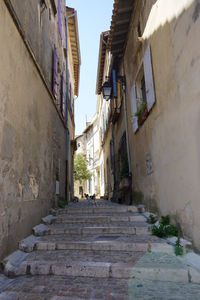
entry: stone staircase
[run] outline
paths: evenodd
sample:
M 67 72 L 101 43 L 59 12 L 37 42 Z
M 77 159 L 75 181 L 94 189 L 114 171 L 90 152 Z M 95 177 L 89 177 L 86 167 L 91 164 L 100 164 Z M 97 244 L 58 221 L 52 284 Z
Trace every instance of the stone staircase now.
M 134 299 L 134 293 L 143 281 L 148 286 L 150 281 L 155 285 L 154 281 L 185 285 L 193 284 L 196 288 L 200 287 L 200 277 L 198 271 L 186 265 L 174 255 L 172 247 L 163 240 L 151 235 L 150 229 L 143 214 L 137 212 L 137 208 L 133 206 L 124 206 L 101 200 L 85 200 L 78 203 L 69 205 L 66 209 L 52 210 L 50 215 L 42 219 L 42 223 L 33 228 L 33 234 L 19 243 L 19 249 L 3 260 L 4 273 L 8 278 L 9 283 L 7 287 L 5 277 L 0 277 L 0 299 L 55 299 L 59 300 L 70 299 Z M 1 289 L 1 279 L 3 283 Z

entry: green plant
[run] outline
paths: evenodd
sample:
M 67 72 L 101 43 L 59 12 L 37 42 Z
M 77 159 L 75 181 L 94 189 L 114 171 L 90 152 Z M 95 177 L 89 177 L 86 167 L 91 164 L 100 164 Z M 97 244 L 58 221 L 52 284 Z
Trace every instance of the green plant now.
M 183 255 L 184 249 L 180 242 L 180 237 L 178 237 L 175 245 L 175 254 L 178 255 Z
M 167 236 L 177 236 L 178 235 L 178 231 L 177 227 L 171 224 L 169 226 L 168 224 L 165 228 L 165 229 Z
M 169 225 L 170 223 L 170 216 L 168 215 L 164 216 L 161 216 L 161 218 L 160 223 L 165 226 Z
M 153 224 L 155 224 L 157 220 L 156 216 L 155 216 L 152 214 L 150 214 L 148 219 L 148 223 Z
M 152 234 L 161 238 L 164 237 L 166 237 L 166 233 L 164 225 L 161 224 L 157 226 L 155 225 L 152 226 Z
M 65 207 L 67 204 L 67 202 L 65 198 L 61 197 L 59 197 L 58 203 L 58 207 L 61 208 L 65 208 Z
M 171 224 L 170 223 L 170 216 L 168 215 L 164 216 L 161 216 L 160 222 L 159 225 L 156 225 L 152 226 L 152 234 L 157 236 L 159 237 L 176 236 L 178 235 L 178 231 L 177 227 Z
M 139 107 L 136 113 L 135 112 L 135 116 L 139 116 L 145 111 L 146 107 L 147 106 L 146 101 L 141 100 L 139 106 Z

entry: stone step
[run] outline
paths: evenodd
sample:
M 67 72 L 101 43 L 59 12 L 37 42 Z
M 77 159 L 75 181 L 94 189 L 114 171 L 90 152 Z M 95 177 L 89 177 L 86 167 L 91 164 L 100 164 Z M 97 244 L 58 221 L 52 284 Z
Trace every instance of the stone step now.
M 180 258 L 175 256 L 173 246 L 170 251 L 169 245 L 162 245 L 157 248 L 155 245 L 155 249 L 151 252 L 147 252 L 139 259 L 135 265 L 135 267 L 132 271 L 131 276 L 132 278 L 148 280 L 148 279 L 162 281 L 167 281 L 189 283 L 196 283 L 200 284 L 200 272 L 199 272 L 190 266 L 182 262 Z
M 36 243 L 37 240 L 38 242 L 39 237 L 33 236 L 35 235 L 31 235 L 29 236 L 23 240 L 19 242 L 19 250 L 21 250 L 28 253 L 33 251 L 35 247 Z
M 20 250 L 27 252 L 31 252 L 35 250 L 56 250 L 61 249 L 100 250 L 105 250 L 109 251 L 113 250 L 120 251 L 141 251 L 145 251 L 154 245 L 160 245 L 165 242 L 155 236 L 147 235 L 114 235 L 103 234 L 101 235 L 88 235 L 83 236 L 71 235 L 67 236 L 57 235 L 49 235 L 40 237 L 30 236 L 20 242 L 19 245 Z
M 200 288 L 198 284 L 186 283 L 167 281 L 164 282 L 160 280 L 153 280 L 150 278 L 146 279 L 130 279 L 129 282 L 129 289 L 128 287 L 129 295 L 129 300 L 132 299 L 155 299 L 170 300 L 168 299 L 179 300 L 185 299 L 190 300 L 199 300 L 200 298 Z
M 193 268 L 182 263 L 174 254 L 170 253 L 154 251 L 150 253 L 140 251 L 136 252 L 130 251 L 123 252 L 115 251 L 101 251 L 60 250 L 56 251 L 38 251 L 28 254 L 19 253 L 10 256 L 4 261 L 5 266 L 4 271 L 7 276 L 36 275 L 76 276 L 86 277 L 113 278 L 132 278 L 144 280 L 151 278 L 151 280 L 166 281 L 189 283 L 196 283 L 200 284 L 200 273 Z
M 131 234 L 135 235 L 144 234 L 150 234 L 149 227 L 145 225 L 140 225 L 138 224 L 134 226 L 122 226 L 118 225 L 114 226 L 115 225 L 105 226 L 99 226 L 94 224 L 94 226 L 85 226 L 79 227 L 81 226 L 74 227 L 76 226 L 70 226 L 70 225 L 65 227 L 63 226 L 55 226 L 53 225 L 48 228 L 48 235 L 67 234 L 87 235 L 94 234 Z M 61 224 L 56 224 L 59 225 Z
M 81 216 L 78 216 L 64 215 L 57 217 L 54 223 L 102 223 L 107 222 L 105 223 L 112 222 L 128 222 L 141 221 L 145 222 L 146 220 L 146 218 L 140 214 L 128 214 L 124 213 L 126 214 L 121 215 L 123 214 L 113 215 L 115 214 L 107 215 L 93 215 L 89 214 Z
M 35 236 L 53 235 L 62 234 L 66 235 L 67 234 L 83 235 L 107 233 L 108 234 L 150 234 L 150 228 L 151 228 L 147 223 L 143 222 L 112 222 L 114 223 L 100 224 L 85 224 L 81 223 L 71 224 L 57 224 L 46 226 L 48 225 L 40 224 L 38 225 L 33 228 L 33 232 Z
M 34 244 L 30 245 L 29 241 L 29 237 L 20 242 L 20 250 L 27 252 L 30 252 L 34 250 L 44 250 L 73 249 L 100 250 L 104 250 L 129 251 L 139 251 L 138 249 L 146 250 L 153 245 L 161 245 L 161 243 L 165 243 L 164 241 L 154 236 L 148 235 L 123 235 L 103 234 L 99 235 L 93 234 L 95 235 L 86 235 L 82 236 L 76 235 L 49 235 L 40 237 L 36 237 Z M 27 251 L 28 248 L 31 251 Z
M 65 277 L 59 276 L 28 276 L 23 278 L 19 277 L 15 278 L 15 283 L 11 290 L 8 289 L 1 294 L 0 295 L 0 300 L 19 300 L 39 300 L 71 300 L 96 299 L 100 300 L 105 299 L 115 299 L 122 300 L 128 299 L 128 280 L 125 279 L 107 278 L 76 277 L 69 276 Z
M 109 241 L 105 239 L 105 241 L 89 242 L 80 242 L 82 241 L 77 242 L 65 241 L 55 242 L 49 241 L 51 242 L 39 241 L 36 244 L 36 250 L 42 250 L 44 251 L 49 250 L 53 251 L 54 250 L 84 250 L 105 251 L 136 251 L 134 252 L 143 251 L 148 251 L 148 249 L 151 249 L 152 245 L 150 242 L 142 243 L 134 243 Z
M 199 300 L 199 284 L 172 282 L 173 281 L 166 282 L 158 281 L 154 281 L 150 279 L 144 280 L 130 278 L 132 279 L 102 278 L 78 277 L 73 277 L 69 276 L 65 277 L 59 276 L 35 276 L 33 277 L 29 276 L 23 279 L 23 286 L 20 277 L 15 279 L 15 285 L 0 294 L 0 300 L 37 300 L 35 299 L 44 300 L 73 300 L 94 299 L 92 300 L 109 299 L 125 300 L 136 299 L 160 299 L 164 300 L 175 299 L 184 299 Z
M 59 209 L 52 211 L 51 211 L 53 215 L 72 214 L 81 214 L 79 215 L 85 214 L 89 214 L 87 213 L 94 214 L 99 213 L 118 212 L 138 212 L 137 207 L 133 206 L 124 206 L 118 205 L 118 206 L 111 207 L 113 206 L 103 207 L 93 207 L 95 206 L 83 208 L 75 207 L 68 207 L 64 209 Z
M 22 260 L 13 263 L 13 260 L 7 260 L 6 262 L 4 271 L 6 275 L 11 276 L 28 275 L 26 274 L 35 275 L 55 275 L 78 276 L 83 276 L 106 277 L 110 277 L 111 270 L 111 266 L 113 266 L 113 270 L 119 265 L 119 261 L 124 266 L 133 266 L 136 261 L 140 258 L 143 252 L 124 252 L 114 251 L 110 252 L 104 251 L 100 251 L 72 250 L 74 251 L 66 250 L 59 250 L 55 251 L 36 251 L 29 254 Z

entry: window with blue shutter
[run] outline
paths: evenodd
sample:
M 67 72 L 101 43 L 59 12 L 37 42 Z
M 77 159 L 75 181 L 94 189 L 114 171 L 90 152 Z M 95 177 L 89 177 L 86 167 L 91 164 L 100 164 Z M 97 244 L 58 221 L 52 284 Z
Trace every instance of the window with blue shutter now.
M 136 92 L 136 87 L 135 82 L 134 82 L 131 89 L 131 121 L 133 128 L 134 134 L 137 131 L 138 127 L 138 117 L 136 115 L 137 109 Z
M 63 80 L 64 82 L 63 76 L 63 72 L 60 77 L 60 110 L 62 115 L 64 116 L 64 84 Z
M 58 28 L 60 36 L 61 40 L 62 38 L 62 19 L 61 4 L 61 0 L 58 0 Z
M 145 82 L 146 90 L 147 104 L 148 110 L 149 112 L 152 108 L 156 100 L 155 98 L 154 85 L 153 73 L 151 57 L 151 52 L 150 45 L 148 44 L 144 54 L 143 64 L 144 66 L 144 70 Z
M 53 68 L 52 73 L 52 92 L 55 98 L 57 98 L 57 70 L 58 60 L 57 51 L 55 46 L 54 44 L 53 53 L 53 60 L 52 64 Z
M 135 81 L 131 91 L 131 101 L 132 113 L 131 118 L 134 132 L 136 132 L 138 128 L 138 127 L 143 126 L 142 125 L 148 117 L 150 111 L 155 103 L 155 96 L 154 85 L 153 72 L 151 58 L 151 52 L 150 47 L 151 46 L 147 45 L 144 55 L 143 59 L 143 63 L 138 72 L 136 77 L 136 81 Z

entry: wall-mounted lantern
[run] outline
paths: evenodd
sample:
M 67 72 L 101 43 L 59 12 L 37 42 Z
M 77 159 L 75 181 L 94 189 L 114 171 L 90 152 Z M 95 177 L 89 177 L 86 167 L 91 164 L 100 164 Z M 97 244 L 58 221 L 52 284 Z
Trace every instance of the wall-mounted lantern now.
M 107 102 L 111 97 L 112 91 L 112 83 L 108 81 L 105 81 L 102 87 L 102 91 L 103 97 Z

